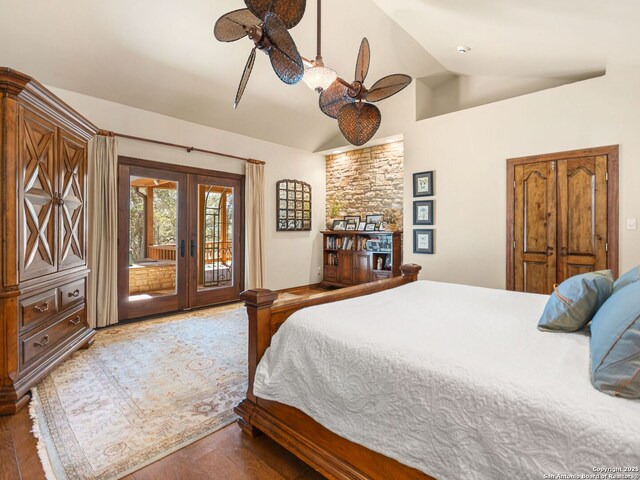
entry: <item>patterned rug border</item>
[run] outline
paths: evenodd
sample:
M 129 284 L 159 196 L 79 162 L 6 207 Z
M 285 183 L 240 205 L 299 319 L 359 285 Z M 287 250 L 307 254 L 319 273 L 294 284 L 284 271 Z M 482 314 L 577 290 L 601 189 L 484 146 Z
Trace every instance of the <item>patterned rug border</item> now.
M 29 406 L 29 414 L 33 422 L 32 432 L 37 440 L 37 452 L 47 480 L 64 480 L 68 478 L 61 464 L 56 450 L 51 440 L 51 435 L 48 429 L 43 409 L 38 396 L 37 387 L 33 387 L 32 392 L 32 399 Z M 118 479 L 124 477 L 176 452 L 237 421 L 239 417 L 230 409 L 216 426 L 189 439 L 178 443 L 169 449 L 145 461 L 128 466 L 104 478 L 104 480 Z
M 37 441 L 37 452 L 47 480 L 65 480 L 69 479 L 53 441 L 53 437 L 48 427 L 45 410 L 40 398 L 38 387 L 33 387 L 32 392 L 32 397 L 28 407 L 33 426 L 31 431 Z M 119 469 L 101 477 L 101 480 L 115 480 L 126 476 L 170 455 L 235 422 L 239 418 L 233 411 L 233 407 L 221 413 L 217 423 L 209 428 L 183 441 L 178 442 L 162 452 L 138 463 L 132 462 L 124 465 Z M 123 325 L 116 324 L 112 328 L 126 329 L 139 327 L 141 322 L 147 325 L 163 323 L 171 323 L 184 320 L 191 312 L 181 312 L 177 314 Z M 241 303 L 235 303 L 214 308 L 217 314 L 245 307 Z

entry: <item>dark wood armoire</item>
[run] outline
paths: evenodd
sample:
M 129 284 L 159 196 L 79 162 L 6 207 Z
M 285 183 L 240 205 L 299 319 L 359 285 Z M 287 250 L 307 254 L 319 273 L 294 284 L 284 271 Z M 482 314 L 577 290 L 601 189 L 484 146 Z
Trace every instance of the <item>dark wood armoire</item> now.
M 57 365 L 77 349 L 91 344 L 94 332 L 87 324 L 85 296 L 87 275 L 87 142 L 97 132 L 97 128 L 30 77 L 7 68 L 0 68 L 0 157 L 2 216 L 0 235 L 2 241 L 0 299 L 0 414 L 14 414 L 28 402 L 30 389 Z

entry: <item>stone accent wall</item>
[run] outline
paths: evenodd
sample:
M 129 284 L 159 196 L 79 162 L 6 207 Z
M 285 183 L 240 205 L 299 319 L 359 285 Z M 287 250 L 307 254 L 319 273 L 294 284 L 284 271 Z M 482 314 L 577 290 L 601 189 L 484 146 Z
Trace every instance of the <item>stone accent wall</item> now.
M 331 205 L 335 197 L 342 206 L 337 218 L 341 218 L 345 215 L 360 215 L 363 220 L 367 214 L 383 213 L 385 209 L 393 208 L 402 213 L 403 205 L 403 181 L 404 147 L 403 142 L 396 142 L 374 147 L 333 155 L 326 157 L 327 205 L 326 215 L 329 222 Z
M 129 294 L 131 295 L 150 292 L 175 289 L 176 281 L 176 266 L 174 262 L 173 264 L 165 264 L 146 266 L 140 266 L 136 265 L 129 268 Z

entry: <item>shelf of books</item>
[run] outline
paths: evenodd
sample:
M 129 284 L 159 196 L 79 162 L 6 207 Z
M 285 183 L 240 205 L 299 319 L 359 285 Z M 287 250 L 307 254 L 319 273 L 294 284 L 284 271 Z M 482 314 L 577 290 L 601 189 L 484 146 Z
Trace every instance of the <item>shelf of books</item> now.
M 381 231 L 367 232 L 324 231 L 323 236 L 323 284 L 335 286 L 346 286 L 384 279 L 400 275 L 402 236 L 401 232 L 385 232 Z

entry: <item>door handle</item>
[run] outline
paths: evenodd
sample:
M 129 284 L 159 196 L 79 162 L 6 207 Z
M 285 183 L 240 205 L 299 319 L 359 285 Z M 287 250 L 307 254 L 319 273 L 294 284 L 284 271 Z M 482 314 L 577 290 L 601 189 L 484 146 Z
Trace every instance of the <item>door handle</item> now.
M 549 256 L 552 256 L 554 253 L 554 247 L 550 246 L 548 246 L 546 250 L 546 254 Z
M 182 240 L 181 242 L 180 249 L 180 253 L 181 257 L 184 257 L 185 255 L 185 240 Z
M 567 255 L 567 247 L 562 247 L 561 251 L 561 255 L 562 257 L 566 257 Z
M 192 239 L 191 242 L 191 246 L 190 251 L 191 257 L 193 257 L 195 256 L 196 244 L 195 240 Z

